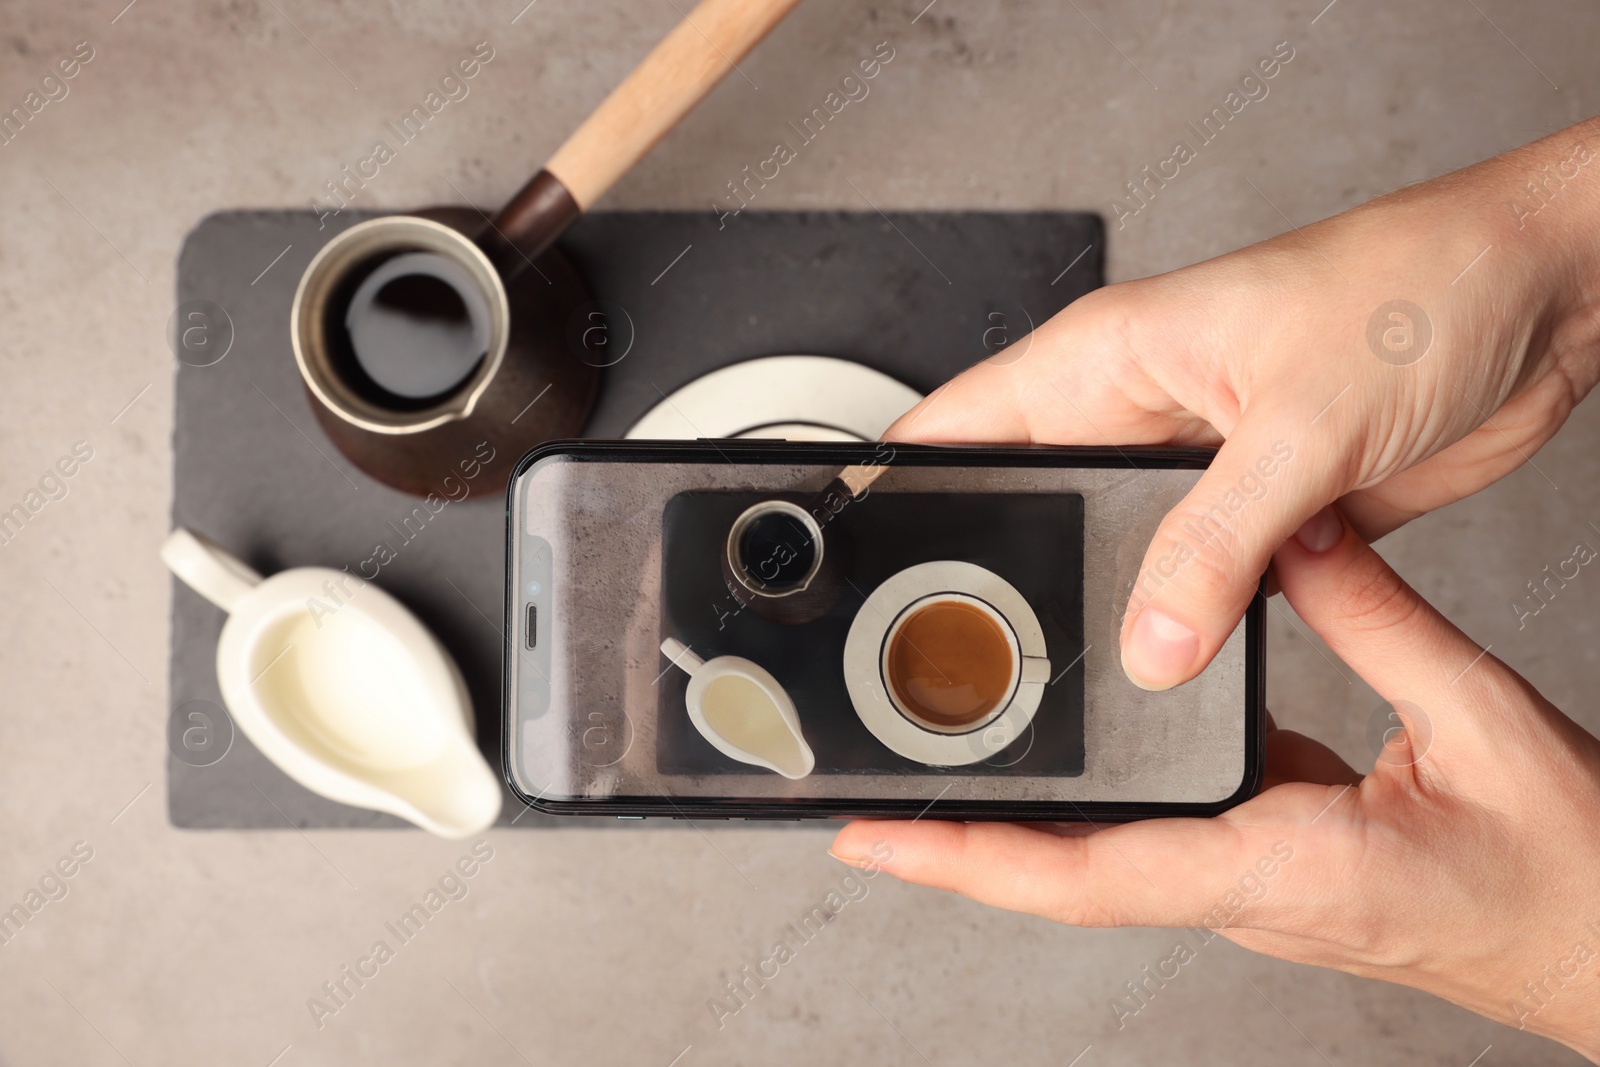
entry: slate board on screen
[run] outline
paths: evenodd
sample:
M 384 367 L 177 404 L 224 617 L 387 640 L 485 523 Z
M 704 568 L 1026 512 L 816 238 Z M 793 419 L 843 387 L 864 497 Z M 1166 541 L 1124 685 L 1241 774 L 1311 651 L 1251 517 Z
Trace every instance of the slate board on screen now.
M 663 517 L 661 638 L 676 637 L 708 660 L 724 654 L 745 657 L 769 670 L 802 713 L 806 740 L 815 753 L 814 775 L 883 774 L 1066 777 L 1083 773 L 1084 672 L 1064 669 L 1043 692 L 1036 716 L 1011 745 L 978 764 L 938 769 L 902 757 L 877 740 L 855 712 L 844 678 L 846 639 L 868 593 L 903 569 L 931 561 L 959 559 L 985 568 L 1012 584 L 1035 611 L 1052 664 L 1078 664 L 1083 655 L 1084 499 L 1077 493 L 874 492 L 838 512 L 823 536 L 830 557 L 844 560 L 826 611 L 805 622 L 783 623 L 740 610 L 737 625 L 728 625 L 719 606 L 729 602 L 719 549 L 740 512 L 772 494 L 740 491 L 691 491 L 668 500 Z M 658 697 L 657 770 L 667 776 L 748 773 L 702 738 L 684 712 L 689 674 L 677 669 L 661 678 Z

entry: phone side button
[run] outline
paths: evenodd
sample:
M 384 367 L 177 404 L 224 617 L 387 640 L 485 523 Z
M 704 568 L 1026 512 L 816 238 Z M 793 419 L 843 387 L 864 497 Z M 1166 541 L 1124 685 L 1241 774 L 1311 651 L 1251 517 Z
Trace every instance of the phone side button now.
M 615 819 L 622 820 L 628 820 L 632 821 L 637 820 L 644 820 L 647 816 L 637 815 L 618 815 Z

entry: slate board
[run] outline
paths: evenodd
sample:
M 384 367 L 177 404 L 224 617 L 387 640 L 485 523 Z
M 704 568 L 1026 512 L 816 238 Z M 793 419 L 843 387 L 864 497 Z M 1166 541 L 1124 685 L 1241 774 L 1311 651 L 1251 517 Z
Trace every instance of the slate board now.
M 1054 212 L 747 212 L 720 225 L 713 212 L 599 212 L 581 219 L 562 242 L 601 299 L 627 308 L 637 336 L 628 357 L 609 370 L 585 437 L 617 437 L 664 395 L 717 367 L 764 355 L 810 353 L 855 359 L 927 392 L 1100 284 L 1104 235 L 1097 215 Z M 338 231 L 372 215 L 346 212 L 321 229 L 310 211 L 231 211 L 208 216 L 187 236 L 178 260 L 176 322 L 199 300 L 221 306 L 230 325 L 226 355 L 205 367 L 182 359 L 176 377 L 173 522 L 205 533 L 266 574 L 298 565 L 358 566 L 383 542 L 395 553 L 377 582 L 413 610 L 455 657 L 472 691 L 480 748 L 498 766 L 505 521 L 503 495 L 478 489 L 422 524 L 403 525 L 418 502 L 368 479 L 342 458 L 317 426 L 295 367 L 288 330 L 289 309 L 299 276 L 315 252 Z M 291 781 L 236 732 L 220 760 L 168 757 L 168 812 L 173 825 L 187 828 L 392 827 L 409 825 L 391 817 L 326 801 Z M 224 719 L 213 663 L 224 614 L 175 580 L 171 634 L 169 738 L 193 728 L 192 711 Z M 501 822 L 526 827 L 614 825 L 611 820 L 562 819 L 525 811 L 508 793 Z M 213 343 L 221 350 L 224 332 L 212 313 Z

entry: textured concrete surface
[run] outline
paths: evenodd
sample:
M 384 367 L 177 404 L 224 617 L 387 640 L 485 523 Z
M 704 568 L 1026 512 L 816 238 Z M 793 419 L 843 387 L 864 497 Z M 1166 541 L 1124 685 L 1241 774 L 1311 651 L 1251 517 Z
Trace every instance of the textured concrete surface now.
M 843 879 L 820 833 L 674 829 L 489 836 L 493 855 L 416 937 L 401 945 L 385 929 L 470 849 L 408 833 L 177 833 L 166 824 L 157 787 L 165 760 L 167 580 L 156 559 L 169 503 L 172 261 L 183 233 L 208 211 L 231 206 L 303 206 L 482 39 L 497 51 L 471 88 L 359 194 L 363 207 L 503 198 L 677 17 L 665 1 L 313 4 L 304 0 L 216 3 L 12 0 L 0 28 L 0 104 L 9 109 L 82 39 L 95 56 L 0 154 L 0 501 L 9 507 L 80 440 L 94 455 L 0 555 L 7 610 L 0 614 L 0 902 L 19 900 L 79 841 L 93 856 L 0 952 L 0 1053 L 8 1063 L 548 1063 L 715 1064 L 797 1062 L 1133 1064 L 1193 1062 L 1427 1064 L 1573 1063 L 1576 1057 L 1415 993 L 1211 946 L 1120 1032 L 1107 1001 L 1172 943 L 1164 931 L 1074 931 L 881 879 L 845 910 L 721 1030 L 705 1001 Z M 874 5 L 810 0 L 610 197 L 617 206 L 702 207 L 881 40 L 897 50 L 871 90 L 762 193 L 761 207 L 1067 207 L 1100 209 L 1280 40 L 1297 50 L 1270 90 L 1111 241 L 1112 276 L 1133 277 L 1189 263 L 1485 156 L 1600 110 L 1599 10 L 1577 2 L 1179 4 L 1168 0 Z M 1447 612 L 1590 726 L 1600 583 L 1575 582 L 1519 632 L 1509 602 L 1600 519 L 1600 423 L 1591 402 L 1529 469 L 1391 539 L 1384 551 Z M 1276 616 L 1271 637 L 1271 700 L 1282 721 L 1326 738 L 1357 763 L 1371 764 L 1364 733 L 1374 697 Z M 382 938 L 399 947 L 319 1030 L 306 1003 Z

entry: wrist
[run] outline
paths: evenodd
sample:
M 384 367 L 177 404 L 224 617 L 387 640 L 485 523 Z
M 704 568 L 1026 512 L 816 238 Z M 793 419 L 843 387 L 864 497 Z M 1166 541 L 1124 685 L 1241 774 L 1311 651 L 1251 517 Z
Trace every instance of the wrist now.
M 1504 1014 L 1491 1010 L 1483 1012 L 1517 1028 L 1560 1042 L 1600 1065 L 1600 917 L 1578 924 L 1578 916 L 1571 916 L 1571 925 L 1565 922 L 1556 924 L 1563 930 L 1544 950 L 1522 956 L 1523 964 L 1515 973 L 1520 976 L 1499 986 L 1510 993 L 1503 1002 Z M 1595 867 L 1592 859 L 1578 866 Z
M 1490 193 L 1498 202 L 1488 206 L 1498 214 L 1492 241 L 1521 260 L 1525 274 L 1540 288 L 1544 313 L 1541 321 L 1551 357 L 1583 396 L 1600 381 L 1600 118 L 1592 118 L 1485 163 L 1495 174 Z

